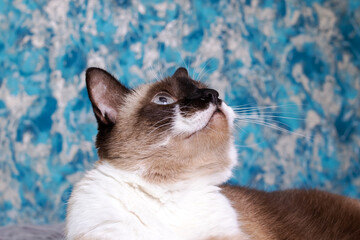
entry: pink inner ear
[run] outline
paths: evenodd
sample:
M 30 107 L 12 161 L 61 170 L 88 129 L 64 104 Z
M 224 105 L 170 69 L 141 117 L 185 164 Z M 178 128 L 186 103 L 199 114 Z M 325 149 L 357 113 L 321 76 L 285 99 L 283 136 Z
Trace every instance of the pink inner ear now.
M 116 96 L 117 94 L 113 93 L 114 89 L 108 88 L 110 87 L 106 85 L 104 81 L 98 81 L 91 89 L 91 90 L 93 98 L 93 102 L 95 102 L 97 107 L 101 114 L 100 118 L 103 120 L 107 121 L 106 118 L 108 118 L 111 122 L 115 123 L 117 114 L 116 107 L 117 107 Z

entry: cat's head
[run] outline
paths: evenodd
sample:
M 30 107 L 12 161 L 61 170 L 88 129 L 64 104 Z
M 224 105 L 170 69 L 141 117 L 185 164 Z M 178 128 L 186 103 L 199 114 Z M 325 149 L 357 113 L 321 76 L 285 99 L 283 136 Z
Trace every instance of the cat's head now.
M 96 141 L 100 161 L 106 161 L 123 170 L 132 171 L 151 182 L 166 183 L 203 178 L 214 184 L 219 184 L 227 180 L 231 174 L 231 168 L 236 164 L 236 153 L 233 142 L 232 131 L 234 116 L 232 109 L 219 99 L 217 91 L 208 88 L 203 83 L 191 79 L 186 69 L 180 68 L 171 76 L 157 82 L 143 85 L 135 89 L 128 89 L 120 83 L 110 74 L 100 68 L 89 68 L 86 72 L 86 80 L 88 92 L 98 124 L 98 133 Z

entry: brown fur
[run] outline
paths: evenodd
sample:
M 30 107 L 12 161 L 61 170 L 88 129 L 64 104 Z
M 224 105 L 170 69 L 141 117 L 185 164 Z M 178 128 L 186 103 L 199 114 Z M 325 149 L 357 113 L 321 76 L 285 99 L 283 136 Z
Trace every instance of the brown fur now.
M 181 134 L 177 136 L 171 135 L 166 144 L 161 144 L 170 133 L 174 112 L 174 105 L 168 105 L 163 106 L 155 104 L 151 100 L 160 92 L 165 92 L 174 98 L 180 106 L 182 115 L 188 117 L 200 110 L 206 109 L 209 105 L 209 100 L 204 93 L 206 86 L 190 78 L 185 69 L 179 68 L 173 76 L 159 82 L 142 86 L 134 90 L 130 90 L 120 84 L 110 74 L 100 69 L 92 68 L 87 71 L 87 84 L 89 93 L 99 125 L 99 131 L 96 142 L 101 161 L 108 161 L 116 167 L 125 170 L 136 171 L 149 182 L 156 183 L 172 183 L 202 175 L 207 176 L 229 168 L 230 164 L 228 152 L 232 139 L 232 134 L 224 114 L 220 112 L 216 113 L 205 128 L 192 135 Z M 247 188 L 225 185 L 221 187 L 223 193 L 231 202 L 238 215 L 238 220 L 242 229 L 254 239 L 266 240 L 270 239 L 303 240 L 314 239 L 318 240 L 339 239 L 360 239 L 360 205 L 359 201 L 328 193 L 315 190 L 293 190 L 270 192 L 265 192 Z M 99 80 L 108 82 L 108 87 L 103 95 L 95 91 Z M 221 100 L 216 97 L 214 104 L 220 104 Z M 103 108 L 101 104 L 106 104 L 108 108 Z
M 292 190 L 269 192 L 265 192 L 247 188 L 224 185 L 221 190 L 230 200 L 238 213 L 238 219 L 241 224 L 244 231 L 255 239 L 259 239 L 263 240 L 272 239 L 302 240 L 307 239 L 322 240 L 335 240 L 346 239 L 351 240 L 360 239 L 360 202 L 356 200 L 325 192 L 316 190 Z

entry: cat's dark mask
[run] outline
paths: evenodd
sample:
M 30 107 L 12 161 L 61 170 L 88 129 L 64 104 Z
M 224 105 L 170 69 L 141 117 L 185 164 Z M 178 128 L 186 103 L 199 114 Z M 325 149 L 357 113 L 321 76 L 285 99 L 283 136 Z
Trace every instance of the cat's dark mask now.
M 192 80 L 189 76 L 186 68 L 178 68 L 172 76 L 154 84 L 149 91 L 144 101 L 144 105 L 143 113 L 155 118 L 159 118 L 154 115 L 161 113 L 162 109 L 173 108 L 177 103 L 181 109 L 181 114 L 185 116 L 190 116 L 195 112 L 208 107 L 209 102 L 217 106 L 221 105 L 218 92 L 214 89 L 210 89 L 200 82 Z M 112 75 L 101 69 L 97 68 L 89 68 L 86 72 L 86 80 L 89 97 L 93 105 L 94 112 L 97 119 L 100 124 L 111 125 L 115 123 L 120 109 L 119 107 L 122 103 L 127 95 L 132 91 L 117 81 Z

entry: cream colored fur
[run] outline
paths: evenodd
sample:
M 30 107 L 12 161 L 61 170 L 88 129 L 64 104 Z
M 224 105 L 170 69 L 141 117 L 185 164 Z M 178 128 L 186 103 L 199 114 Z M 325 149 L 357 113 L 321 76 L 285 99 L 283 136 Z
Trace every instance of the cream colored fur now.
M 193 239 L 199 240 L 214 237 L 231 237 L 235 239 L 248 239 L 240 232 L 237 220 L 237 215 L 230 205 L 229 201 L 219 192 L 219 188 L 208 183 L 207 179 L 201 178 L 186 182 L 181 182 L 171 185 L 159 185 L 146 182 L 135 174 L 120 170 L 107 163 L 103 163 L 97 166 L 91 171 L 77 184 L 70 202 L 71 208 L 67 220 L 67 239 L 74 239 L 149 239 L 160 240 Z

